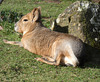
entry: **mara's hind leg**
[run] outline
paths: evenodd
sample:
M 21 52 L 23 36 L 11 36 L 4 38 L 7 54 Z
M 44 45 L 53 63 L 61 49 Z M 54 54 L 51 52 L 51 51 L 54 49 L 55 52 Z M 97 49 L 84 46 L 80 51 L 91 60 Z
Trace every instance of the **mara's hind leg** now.
M 61 57 L 63 55 L 59 54 L 56 59 L 51 58 L 47 56 L 40 58 L 34 58 L 38 61 L 42 61 L 40 62 L 46 63 L 52 65 L 60 65 Z
M 64 59 L 65 65 L 69 65 L 67 66 L 73 65 L 71 66 L 76 67 L 79 63 L 79 62 L 72 49 L 70 46 L 67 46 L 67 48 L 64 54 L 65 55 Z
M 15 45 L 20 45 L 18 46 L 23 47 L 22 43 L 18 41 L 9 41 L 4 39 L 3 41 L 5 42 L 3 43 Z
M 68 44 L 69 45 L 64 45 L 68 43 L 64 42 L 66 43 L 62 42 L 63 43 L 59 42 L 56 42 L 53 46 L 53 52 L 52 53 L 54 57 L 53 58 L 56 62 L 56 64 L 64 64 L 62 65 L 66 64 L 64 65 L 76 67 L 79 63 L 79 62 L 72 49 L 70 45 Z
M 51 65 L 55 65 L 55 61 L 49 61 L 45 58 L 34 58 L 38 61 L 40 61 L 47 64 Z
M 54 59 L 52 57 L 46 56 L 41 57 L 49 61 L 54 61 Z

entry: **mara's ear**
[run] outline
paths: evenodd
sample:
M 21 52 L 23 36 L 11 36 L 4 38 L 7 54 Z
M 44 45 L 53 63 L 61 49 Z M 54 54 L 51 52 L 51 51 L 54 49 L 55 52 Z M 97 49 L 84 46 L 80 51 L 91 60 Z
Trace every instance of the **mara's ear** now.
M 37 21 L 41 20 L 41 7 L 37 7 L 39 8 L 34 8 L 31 13 L 32 13 L 32 21 Z
M 40 9 L 39 10 L 41 14 L 41 7 L 40 6 L 36 8 Z

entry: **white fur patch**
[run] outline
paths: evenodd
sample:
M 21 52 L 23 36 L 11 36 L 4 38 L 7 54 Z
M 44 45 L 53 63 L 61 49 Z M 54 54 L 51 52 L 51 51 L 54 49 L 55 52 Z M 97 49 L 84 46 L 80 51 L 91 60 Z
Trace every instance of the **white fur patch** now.
M 73 65 L 72 61 L 68 58 L 66 57 L 64 57 L 65 64 L 67 65 L 68 63 Z
M 24 33 L 23 31 L 23 35 L 27 32 L 26 30 Z
M 18 29 L 18 26 L 14 27 L 14 29 L 17 33 Z

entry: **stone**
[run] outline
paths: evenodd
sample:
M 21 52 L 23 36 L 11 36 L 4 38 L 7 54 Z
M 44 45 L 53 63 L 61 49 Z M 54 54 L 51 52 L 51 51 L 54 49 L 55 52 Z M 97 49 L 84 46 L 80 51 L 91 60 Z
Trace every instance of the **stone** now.
M 3 1 L 4 0 L 0 0 L 0 5 Z

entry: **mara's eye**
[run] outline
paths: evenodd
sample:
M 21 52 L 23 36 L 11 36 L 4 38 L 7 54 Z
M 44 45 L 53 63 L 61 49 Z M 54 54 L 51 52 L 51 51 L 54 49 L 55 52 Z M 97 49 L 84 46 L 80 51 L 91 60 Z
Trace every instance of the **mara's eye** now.
M 28 19 L 24 19 L 24 21 L 28 21 Z

